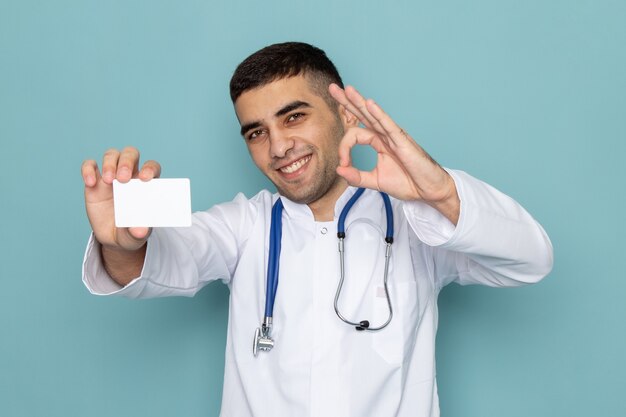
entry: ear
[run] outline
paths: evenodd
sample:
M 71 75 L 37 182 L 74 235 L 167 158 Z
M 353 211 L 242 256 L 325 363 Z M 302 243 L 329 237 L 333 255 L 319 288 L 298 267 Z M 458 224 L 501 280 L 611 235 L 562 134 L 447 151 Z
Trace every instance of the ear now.
M 338 106 L 339 115 L 345 128 L 354 127 L 358 126 L 359 124 L 359 119 L 353 114 L 344 106 L 340 104 Z

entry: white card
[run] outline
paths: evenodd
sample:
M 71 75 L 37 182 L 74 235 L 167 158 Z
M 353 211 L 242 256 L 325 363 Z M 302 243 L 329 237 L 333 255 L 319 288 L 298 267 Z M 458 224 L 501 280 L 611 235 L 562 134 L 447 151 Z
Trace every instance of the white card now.
M 191 227 L 191 214 L 190 181 L 186 178 L 180 179 L 155 179 L 145 182 L 135 178 L 126 183 L 121 183 L 114 179 L 113 185 L 115 220 L 116 227 Z

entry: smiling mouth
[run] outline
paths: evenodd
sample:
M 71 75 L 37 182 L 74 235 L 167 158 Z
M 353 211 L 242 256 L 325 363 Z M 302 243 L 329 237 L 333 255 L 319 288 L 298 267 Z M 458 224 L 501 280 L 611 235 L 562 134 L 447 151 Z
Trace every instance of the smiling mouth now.
M 295 172 L 301 168 L 307 163 L 309 162 L 312 156 L 311 155 L 307 155 L 307 156 L 297 160 L 290 164 L 286 166 L 277 169 L 281 172 L 286 174 L 290 174 Z

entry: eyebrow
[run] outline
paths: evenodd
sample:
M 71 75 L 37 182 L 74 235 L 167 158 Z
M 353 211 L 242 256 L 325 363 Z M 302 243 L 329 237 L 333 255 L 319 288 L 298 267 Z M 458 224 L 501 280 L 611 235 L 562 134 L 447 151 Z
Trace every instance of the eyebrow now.
M 276 117 L 280 117 L 294 110 L 301 108 L 309 108 L 312 106 L 308 103 L 300 100 L 296 100 L 284 106 L 280 109 L 273 115 Z M 240 131 L 242 136 L 248 131 L 256 128 L 261 126 L 261 121 L 252 121 L 254 122 L 247 123 L 241 126 L 241 130 Z
M 301 108 L 310 108 L 311 106 L 309 103 L 301 101 L 295 101 L 286 105 L 275 113 L 275 117 L 279 117 L 284 115 L 294 110 Z

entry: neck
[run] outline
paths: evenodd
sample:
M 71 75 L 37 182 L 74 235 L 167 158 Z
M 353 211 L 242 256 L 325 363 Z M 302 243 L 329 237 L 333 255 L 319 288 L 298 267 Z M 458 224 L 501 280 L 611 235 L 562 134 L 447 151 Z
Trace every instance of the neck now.
M 315 221 L 332 221 L 334 218 L 335 208 L 336 202 L 346 189 L 348 185 L 346 181 L 342 177 L 338 177 L 337 181 L 333 185 L 320 199 L 308 204 L 314 216 Z

